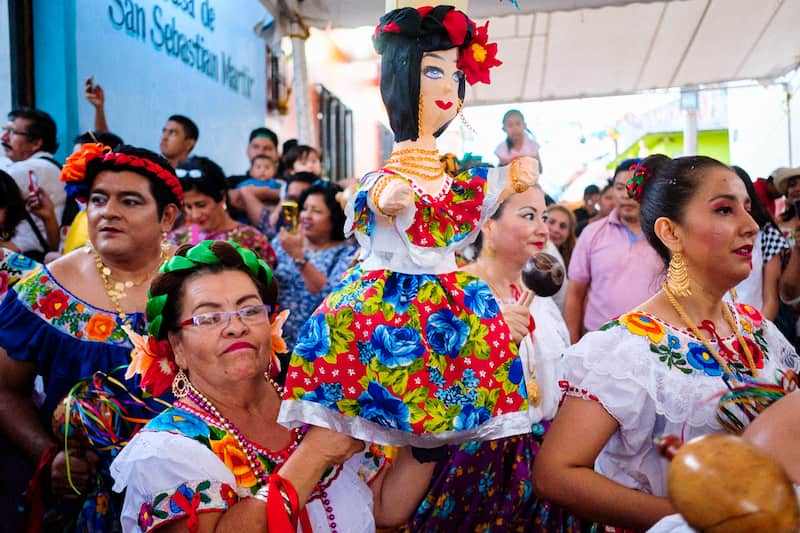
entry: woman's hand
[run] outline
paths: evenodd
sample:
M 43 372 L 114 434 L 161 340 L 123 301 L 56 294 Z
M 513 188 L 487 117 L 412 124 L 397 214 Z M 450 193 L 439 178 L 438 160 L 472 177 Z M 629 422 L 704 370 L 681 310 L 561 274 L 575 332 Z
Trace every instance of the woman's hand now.
M 314 454 L 322 459 L 329 465 L 341 464 L 345 462 L 358 452 L 362 451 L 365 447 L 364 443 L 345 434 L 333 431 L 325 428 L 313 426 L 304 436 L 301 445 L 312 450 Z
M 94 84 L 92 76 L 85 80 L 85 91 L 84 96 L 89 103 L 96 108 L 103 108 L 105 97 L 103 88 L 98 84 Z
M 43 189 L 39 189 L 35 192 L 29 194 L 26 198 L 26 205 L 28 210 L 43 221 L 52 220 L 56 220 L 54 205 L 48 194 Z
M 513 304 L 504 304 L 500 306 L 501 312 L 505 321 L 509 328 L 512 339 L 516 344 L 520 344 L 526 335 L 528 335 L 531 322 L 531 316 L 529 307 L 534 295 L 531 291 L 526 290 L 522 293 L 517 301 Z
M 413 192 L 409 184 L 404 179 L 393 179 L 380 194 L 378 201 L 379 210 L 384 214 L 390 216 L 396 215 L 411 206 L 413 202 Z M 384 177 L 380 179 L 392 179 Z
M 291 232 L 287 231 L 285 228 L 281 228 L 278 237 L 279 242 L 281 246 L 292 259 L 296 261 L 301 261 L 304 257 L 304 249 L 303 251 L 304 240 L 303 236 L 299 231 Z
M 78 490 L 84 493 L 93 486 L 94 476 L 99 459 L 97 455 L 92 452 L 81 453 L 73 448 L 69 453 L 69 477 L 67 473 L 67 453 L 62 450 L 54 457 L 51 467 L 51 477 L 50 488 L 52 495 L 59 498 L 72 499 L 78 496 L 70 485 L 69 479 Z

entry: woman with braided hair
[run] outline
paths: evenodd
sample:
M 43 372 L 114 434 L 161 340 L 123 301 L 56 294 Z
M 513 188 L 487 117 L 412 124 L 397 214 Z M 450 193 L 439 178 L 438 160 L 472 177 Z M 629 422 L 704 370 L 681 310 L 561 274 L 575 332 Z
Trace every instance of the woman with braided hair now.
M 172 227 L 182 200 L 180 185 L 168 162 L 150 151 L 123 145 L 112 152 L 102 144 L 88 144 L 68 158 L 61 177 L 70 193 L 87 202 L 89 244 L 47 265 L 40 265 L 14 254 L 6 261 L 18 282 L 5 295 L 0 306 L 0 431 L 11 445 L 24 452 L 34 466 L 38 463 L 37 476 L 28 495 L 28 529 L 32 531 L 119 531 L 118 505 L 110 490 L 108 466 L 118 446 L 102 450 L 88 446 L 65 446 L 65 436 L 53 434 L 49 425 L 55 409 L 66 396 L 72 397 L 77 387 L 92 380 L 96 372 L 107 374 L 128 363 L 131 345 L 121 326 L 144 332 L 144 315 L 147 286 L 172 248 L 163 246 L 162 235 Z M 38 406 L 31 398 L 35 376 L 41 376 L 45 398 Z M 122 389 L 120 395 L 109 398 L 110 405 L 131 399 Z M 105 435 L 118 443 L 127 440 L 128 434 Z M 137 418 L 152 416 L 151 410 L 130 414 Z M 132 381 L 121 386 L 134 391 Z
M 133 335 L 135 346 L 130 372 L 140 374 L 142 387 L 157 395 L 171 385 L 177 401 L 138 432 L 111 465 L 117 491 L 126 491 L 122 520 L 124 532 L 171 531 L 208 532 L 242 531 L 373 532 L 376 524 L 389 526 L 402 523 L 413 510 L 425 490 L 433 467 L 415 461 L 405 449 L 389 467 L 375 447 L 361 454 L 364 444 L 343 434 L 316 427 L 287 429 L 276 422 L 282 389 L 272 378 L 276 351 L 286 347 L 280 333 L 286 312 L 273 316 L 278 289 L 270 268 L 251 251 L 226 241 L 204 241 L 193 247 L 182 245 L 152 283 L 147 308 L 149 339 Z
M 536 493 L 580 516 L 625 528 L 644 530 L 675 510 L 667 497 L 667 460 L 659 455 L 656 443 L 665 435 L 679 435 L 686 440 L 716 432 L 741 430 L 748 420 L 741 411 L 717 406 L 717 398 L 736 385 L 758 393 L 759 387 L 782 388 L 786 374 L 800 368 L 795 350 L 771 322 L 752 306 L 723 302 L 723 296 L 751 273 L 751 255 L 758 228 L 749 212 L 751 202 L 744 184 L 730 167 L 709 157 L 692 156 L 673 159 L 657 153 L 631 168 L 635 171 L 628 185 L 629 195 L 640 203 L 642 231 L 667 266 L 667 280 L 653 297 L 585 336 L 564 353 L 565 380 L 561 386 L 566 394 L 534 464 L 533 480 Z M 736 397 L 746 402 L 746 394 Z
M 475 276 L 457 270 L 455 252 L 474 240 L 482 225 L 508 196 L 528 190 L 538 177 L 534 158 L 520 158 L 504 169 L 474 168 L 452 177 L 444 172 L 435 141 L 461 110 L 466 83 L 489 82 L 489 69 L 498 65 L 496 44 L 488 42 L 487 25 L 479 27 L 462 12 L 450 6 L 395 9 L 382 17 L 372 40 L 381 58 L 381 92 L 395 136 L 394 151 L 384 167 L 363 177 L 347 208 L 346 232 L 354 233 L 361 247 L 361 264 L 350 270 L 303 326 L 295 343 L 286 381 L 288 391 L 279 420 L 291 427 L 309 423 L 339 430 L 355 437 L 384 444 L 435 448 L 445 443 L 492 439 L 530 431 L 521 361 L 516 346 L 487 284 Z

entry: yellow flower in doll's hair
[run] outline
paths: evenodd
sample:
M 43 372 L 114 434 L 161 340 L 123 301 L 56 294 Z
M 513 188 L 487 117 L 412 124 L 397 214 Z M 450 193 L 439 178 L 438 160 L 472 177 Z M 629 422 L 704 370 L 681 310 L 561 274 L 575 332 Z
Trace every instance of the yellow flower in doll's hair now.
M 619 318 L 619 322 L 625 324 L 628 330 L 633 334 L 648 337 L 652 343 L 657 344 L 661 341 L 665 333 L 664 328 L 652 318 L 644 314 L 635 312 L 625 314 Z
M 479 63 L 483 63 L 486 59 L 487 51 L 485 47 L 478 43 L 474 43 L 472 46 L 472 51 L 474 59 Z
M 235 439 L 230 434 L 226 434 L 221 440 L 210 440 L 211 449 L 217 456 L 234 475 L 237 485 L 244 488 L 249 488 L 256 485 L 257 480 L 249 464 L 248 458 L 245 454 L 239 447 Z

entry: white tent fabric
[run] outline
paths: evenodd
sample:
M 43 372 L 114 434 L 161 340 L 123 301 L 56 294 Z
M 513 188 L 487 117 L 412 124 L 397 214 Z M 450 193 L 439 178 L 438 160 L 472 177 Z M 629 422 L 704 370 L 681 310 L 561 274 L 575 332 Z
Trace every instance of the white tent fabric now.
M 771 82 L 800 65 L 800 38 L 796 35 L 800 24 L 800 0 L 650 0 L 635 2 L 620 0 L 519 0 L 520 10 L 514 9 L 507 0 L 470 0 L 468 12 L 477 22 L 490 21 L 490 37 L 499 43 L 499 57 L 505 64 L 493 70 L 491 87 L 480 85 L 468 88 L 470 105 L 479 105 L 625 94 L 660 88 L 691 87 L 745 79 Z M 353 27 L 375 24 L 384 10 L 383 0 L 302 0 L 261 0 L 268 7 L 282 4 L 298 11 L 308 24 L 318 27 Z

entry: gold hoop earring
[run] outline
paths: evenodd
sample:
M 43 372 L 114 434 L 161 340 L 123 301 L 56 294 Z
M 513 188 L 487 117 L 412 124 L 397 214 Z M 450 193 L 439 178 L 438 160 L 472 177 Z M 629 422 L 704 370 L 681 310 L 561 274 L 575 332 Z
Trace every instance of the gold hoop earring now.
M 172 392 L 176 399 L 181 399 L 186 397 L 190 383 L 187 375 L 184 371 L 183 368 L 179 368 L 173 380 L 172 385 Z
M 676 251 L 672 256 L 669 264 L 666 282 L 669 289 L 675 295 L 684 297 L 691 295 L 690 282 L 688 272 L 681 253 Z
M 424 96 L 421 90 L 419 95 L 418 110 L 418 137 L 422 137 L 424 135 L 424 131 L 422 127 L 423 111 L 423 102 Z

